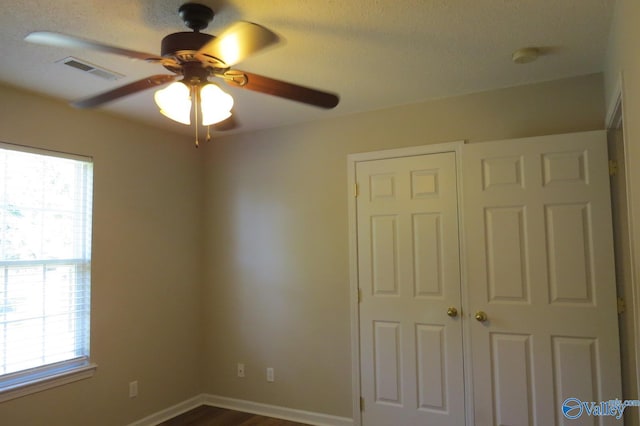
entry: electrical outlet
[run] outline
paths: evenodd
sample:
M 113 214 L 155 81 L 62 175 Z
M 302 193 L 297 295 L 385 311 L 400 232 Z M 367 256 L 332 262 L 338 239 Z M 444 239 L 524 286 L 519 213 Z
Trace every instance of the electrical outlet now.
M 240 363 L 238 363 L 237 366 L 237 376 L 243 378 L 241 377 L 245 377 L 245 368 L 244 364 Z
M 138 396 L 138 381 L 133 381 L 129 383 L 129 396 L 130 398 L 134 398 Z
M 274 382 L 275 380 L 274 372 L 274 368 L 269 367 L 269 368 L 266 369 L 266 378 L 267 382 Z

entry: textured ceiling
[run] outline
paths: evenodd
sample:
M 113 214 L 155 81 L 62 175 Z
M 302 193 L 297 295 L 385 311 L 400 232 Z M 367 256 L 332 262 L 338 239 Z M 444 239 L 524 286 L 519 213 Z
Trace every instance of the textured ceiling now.
M 235 114 L 240 125 L 236 132 L 272 127 L 456 95 L 598 72 L 602 71 L 614 0 L 221 0 L 200 0 L 217 12 L 214 21 L 205 31 L 215 35 L 237 19 L 256 22 L 276 32 L 282 39 L 281 43 L 238 64 L 237 68 L 275 78 L 338 93 L 342 100 L 336 109 L 328 111 L 249 91 L 223 86 L 236 100 Z M 98 52 L 47 47 L 26 43 L 23 39 L 29 32 L 40 30 L 57 31 L 135 50 L 159 54 L 161 38 L 170 32 L 187 31 L 176 11 L 185 0 L 3 0 L 0 22 L 0 81 L 65 100 L 90 96 L 153 74 L 166 73 L 161 66 Z M 153 102 L 153 89 L 106 105 L 101 109 L 190 135 L 191 129 L 160 116 Z M 73 56 L 124 75 L 123 80 L 106 81 L 55 62 L 69 56 Z M 536 62 L 524 66 L 511 63 L 511 52 L 523 46 L 541 46 L 545 54 Z

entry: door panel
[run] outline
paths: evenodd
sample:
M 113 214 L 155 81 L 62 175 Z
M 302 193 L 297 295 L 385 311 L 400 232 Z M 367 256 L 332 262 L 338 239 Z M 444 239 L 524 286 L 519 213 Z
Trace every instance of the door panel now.
M 371 216 L 371 242 L 372 264 L 373 294 L 378 295 L 397 295 L 399 290 L 398 287 L 398 264 L 397 229 L 398 227 L 396 215 Z
M 529 303 L 529 288 L 528 275 L 526 269 L 526 249 L 524 227 L 524 211 L 522 207 L 503 207 L 487 209 L 485 216 L 485 220 L 487 251 L 487 288 L 489 300 L 497 303 L 503 301 Z
M 593 304 L 592 296 L 594 283 L 591 271 L 592 252 L 590 231 L 593 227 L 590 218 L 588 203 L 581 202 L 561 205 L 545 205 L 545 225 L 548 248 L 547 252 L 549 272 L 550 303 Z
M 375 366 L 374 376 L 375 384 L 375 398 L 376 402 L 396 404 L 402 404 L 402 382 L 400 365 L 401 351 L 400 324 L 396 322 L 374 321 L 374 350 L 373 354 Z
M 412 238 L 414 250 L 414 257 L 413 261 L 414 265 L 415 293 L 415 297 L 434 297 L 441 298 L 443 295 L 443 260 L 441 228 L 442 219 L 440 213 L 413 214 Z
M 416 324 L 417 355 L 418 407 L 422 409 L 430 409 L 445 412 L 447 408 L 446 403 L 446 390 L 444 341 L 445 327 L 437 325 Z
M 358 280 L 362 296 L 360 305 L 361 391 L 365 407 L 362 415 L 363 425 L 461 425 L 465 423 L 464 408 L 462 334 L 460 317 L 449 317 L 446 309 L 451 306 L 460 310 L 460 270 L 455 153 L 445 153 L 359 162 L 356 166 L 356 176 L 360 191 L 357 201 Z
M 594 418 L 584 415 L 576 420 L 565 419 L 562 414 L 562 402 L 571 396 L 586 401 L 605 401 L 620 397 L 620 374 L 615 285 L 608 189 L 606 146 L 603 132 L 584 133 L 465 145 L 463 157 L 464 221 L 469 304 L 475 424 L 479 426 L 501 424 L 518 425 L 615 424 L 615 417 Z M 477 311 L 485 311 L 489 319 L 484 322 L 475 321 L 472 314 Z
M 496 413 L 496 422 L 500 425 L 528 425 L 533 423 L 532 387 L 533 383 L 531 375 L 531 335 L 525 334 L 490 333 L 492 372 L 492 380 L 495 385 Z

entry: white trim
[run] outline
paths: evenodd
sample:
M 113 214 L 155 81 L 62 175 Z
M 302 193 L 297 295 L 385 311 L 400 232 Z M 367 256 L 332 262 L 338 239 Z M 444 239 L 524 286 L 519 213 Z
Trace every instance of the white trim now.
M 350 298 L 349 303 L 351 330 L 351 353 L 352 357 L 351 361 L 352 381 L 352 408 L 353 424 L 357 426 L 361 425 L 360 396 L 360 362 L 359 339 L 359 304 L 358 282 L 357 227 L 356 197 L 354 193 L 356 182 L 356 173 L 355 164 L 362 154 L 353 154 L 348 156 L 348 170 L 347 174 L 348 178 L 348 232 L 349 254 L 349 266 Z
M 426 154 L 431 154 L 457 151 L 459 147 L 463 145 L 466 141 L 452 141 L 454 142 L 449 142 L 400 148 L 376 151 L 348 154 L 347 159 L 348 157 L 349 164 L 362 161 L 414 156 Z
M 0 402 L 4 402 L 13 399 L 39 392 L 49 389 L 92 377 L 95 373 L 98 365 L 91 363 L 38 379 L 22 383 L 12 388 L 0 391 Z
M 462 144 L 456 152 L 456 175 L 458 211 L 457 213 L 460 263 L 459 267 L 460 275 L 460 315 L 470 317 L 470 314 L 466 312 L 469 305 L 468 286 L 464 284 L 467 283 L 467 241 L 465 237 L 464 204 L 464 184 L 462 163 L 464 147 Z M 462 328 L 463 373 L 464 381 L 463 387 L 465 406 L 465 425 L 475 425 L 475 402 L 473 392 L 473 375 L 471 370 L 473 354 L 471 350 L 471 334 L 470 321 L 464 321 Z
M 612 95 L 607 104 L 605 125 L 607 129 L 614 127 L 618 123 L 614 123 L 615 118 L 618 111 L 622 106 L 623 86 L 623 75 L 621 71 L 618 76 Z
M 301 410 L 278 406 L 260 403 L 237 399 L 208 394 L 203 396 L 205 404 L 212 406 L 240 411 L 265 416 L 271 417 L 318 426 L 353 426 L 353 420 L 349 418 Z
M 360 364 L 359 339 L 358 276 L 357 229 L 357 221 L 356 198 L 353 193 L 356 183 L 356 163 L 366 161 L 423 155 L 450 152 L 456 152 L 456 164 L 459 182 L 461 182 L 460 175 L 460 154 L 465 141 L 450 142 L 369 152 L 348 154 L 347 158 L 348 196 L 348 224 L 349 258 L 350 302 L 351 335 L 352 401 L 353 425 L 360 426 L 362 422 L 360 408 Z M 459 202 L 461 201 L 459 192 Z
M 353 426 L 353 420 L 348 418 L 300 410 L 226 397 L 208 394 L 201 394 L 129 424 L 128 426 L 155 426 L 170 419 L 200 406 L 205 405 L 233 410 L 302 423 L 319 426 Z
M 204 400 L 205 396 L 203 393 L 192 398 L 172 406 L 129 424 L 128 426 L 155 426 L 161 423 L 186 412 L 205 404 Z
M 635 356 L 636 377 L 640 377 L 640 328 L 638 325 L 638 319 L 640 316 L 640 291 L 638 288 L 639 279 L 635 260 L 636 244 L 634 237 L 634 218 L 632 198 L 633 192 L 629 174 L 632 166 L 629 161 L 629 147 L 630 143 L 629 136 L 624 128 L 624 124 L 627 120 L 625 115 L 624 98 L 624 77 L 621 71 L 618 76 L 612 96 L 607 107 L 607 112 L 605 124 L 607 130 L 617 128 L 622 124 L 623 130 L 623 135 L 622 142 L 624 154 L 624 160 L 625 180 L 627 204 L 627 219 L 629 250 L 629 258 L 631 274 L 629 283 L 624 284 L 631 286 L 632 298 L 631 303 L 633 315 L 632 324 L 634 324 L 634 346 L 633 348 Z M 636 392 L 640 392 L 640 381 L 635 386 Z
M 89 156 L 46 149 L 6 142 L 0 141 L 0 149 L 4 149 L 29 153 L 40 155 L 44 155 L 54 157 L 74 160 L 89 163 L 93 163 L 93 158 Z

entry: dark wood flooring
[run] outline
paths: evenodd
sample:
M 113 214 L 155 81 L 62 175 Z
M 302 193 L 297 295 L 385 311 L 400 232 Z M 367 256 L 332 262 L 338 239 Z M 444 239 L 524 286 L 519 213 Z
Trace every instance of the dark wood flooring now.
M 171 419 L 158 425 L 159 426 L 309 426 L 305 424 L 278 419 L 220 408 L 203 405 Z

